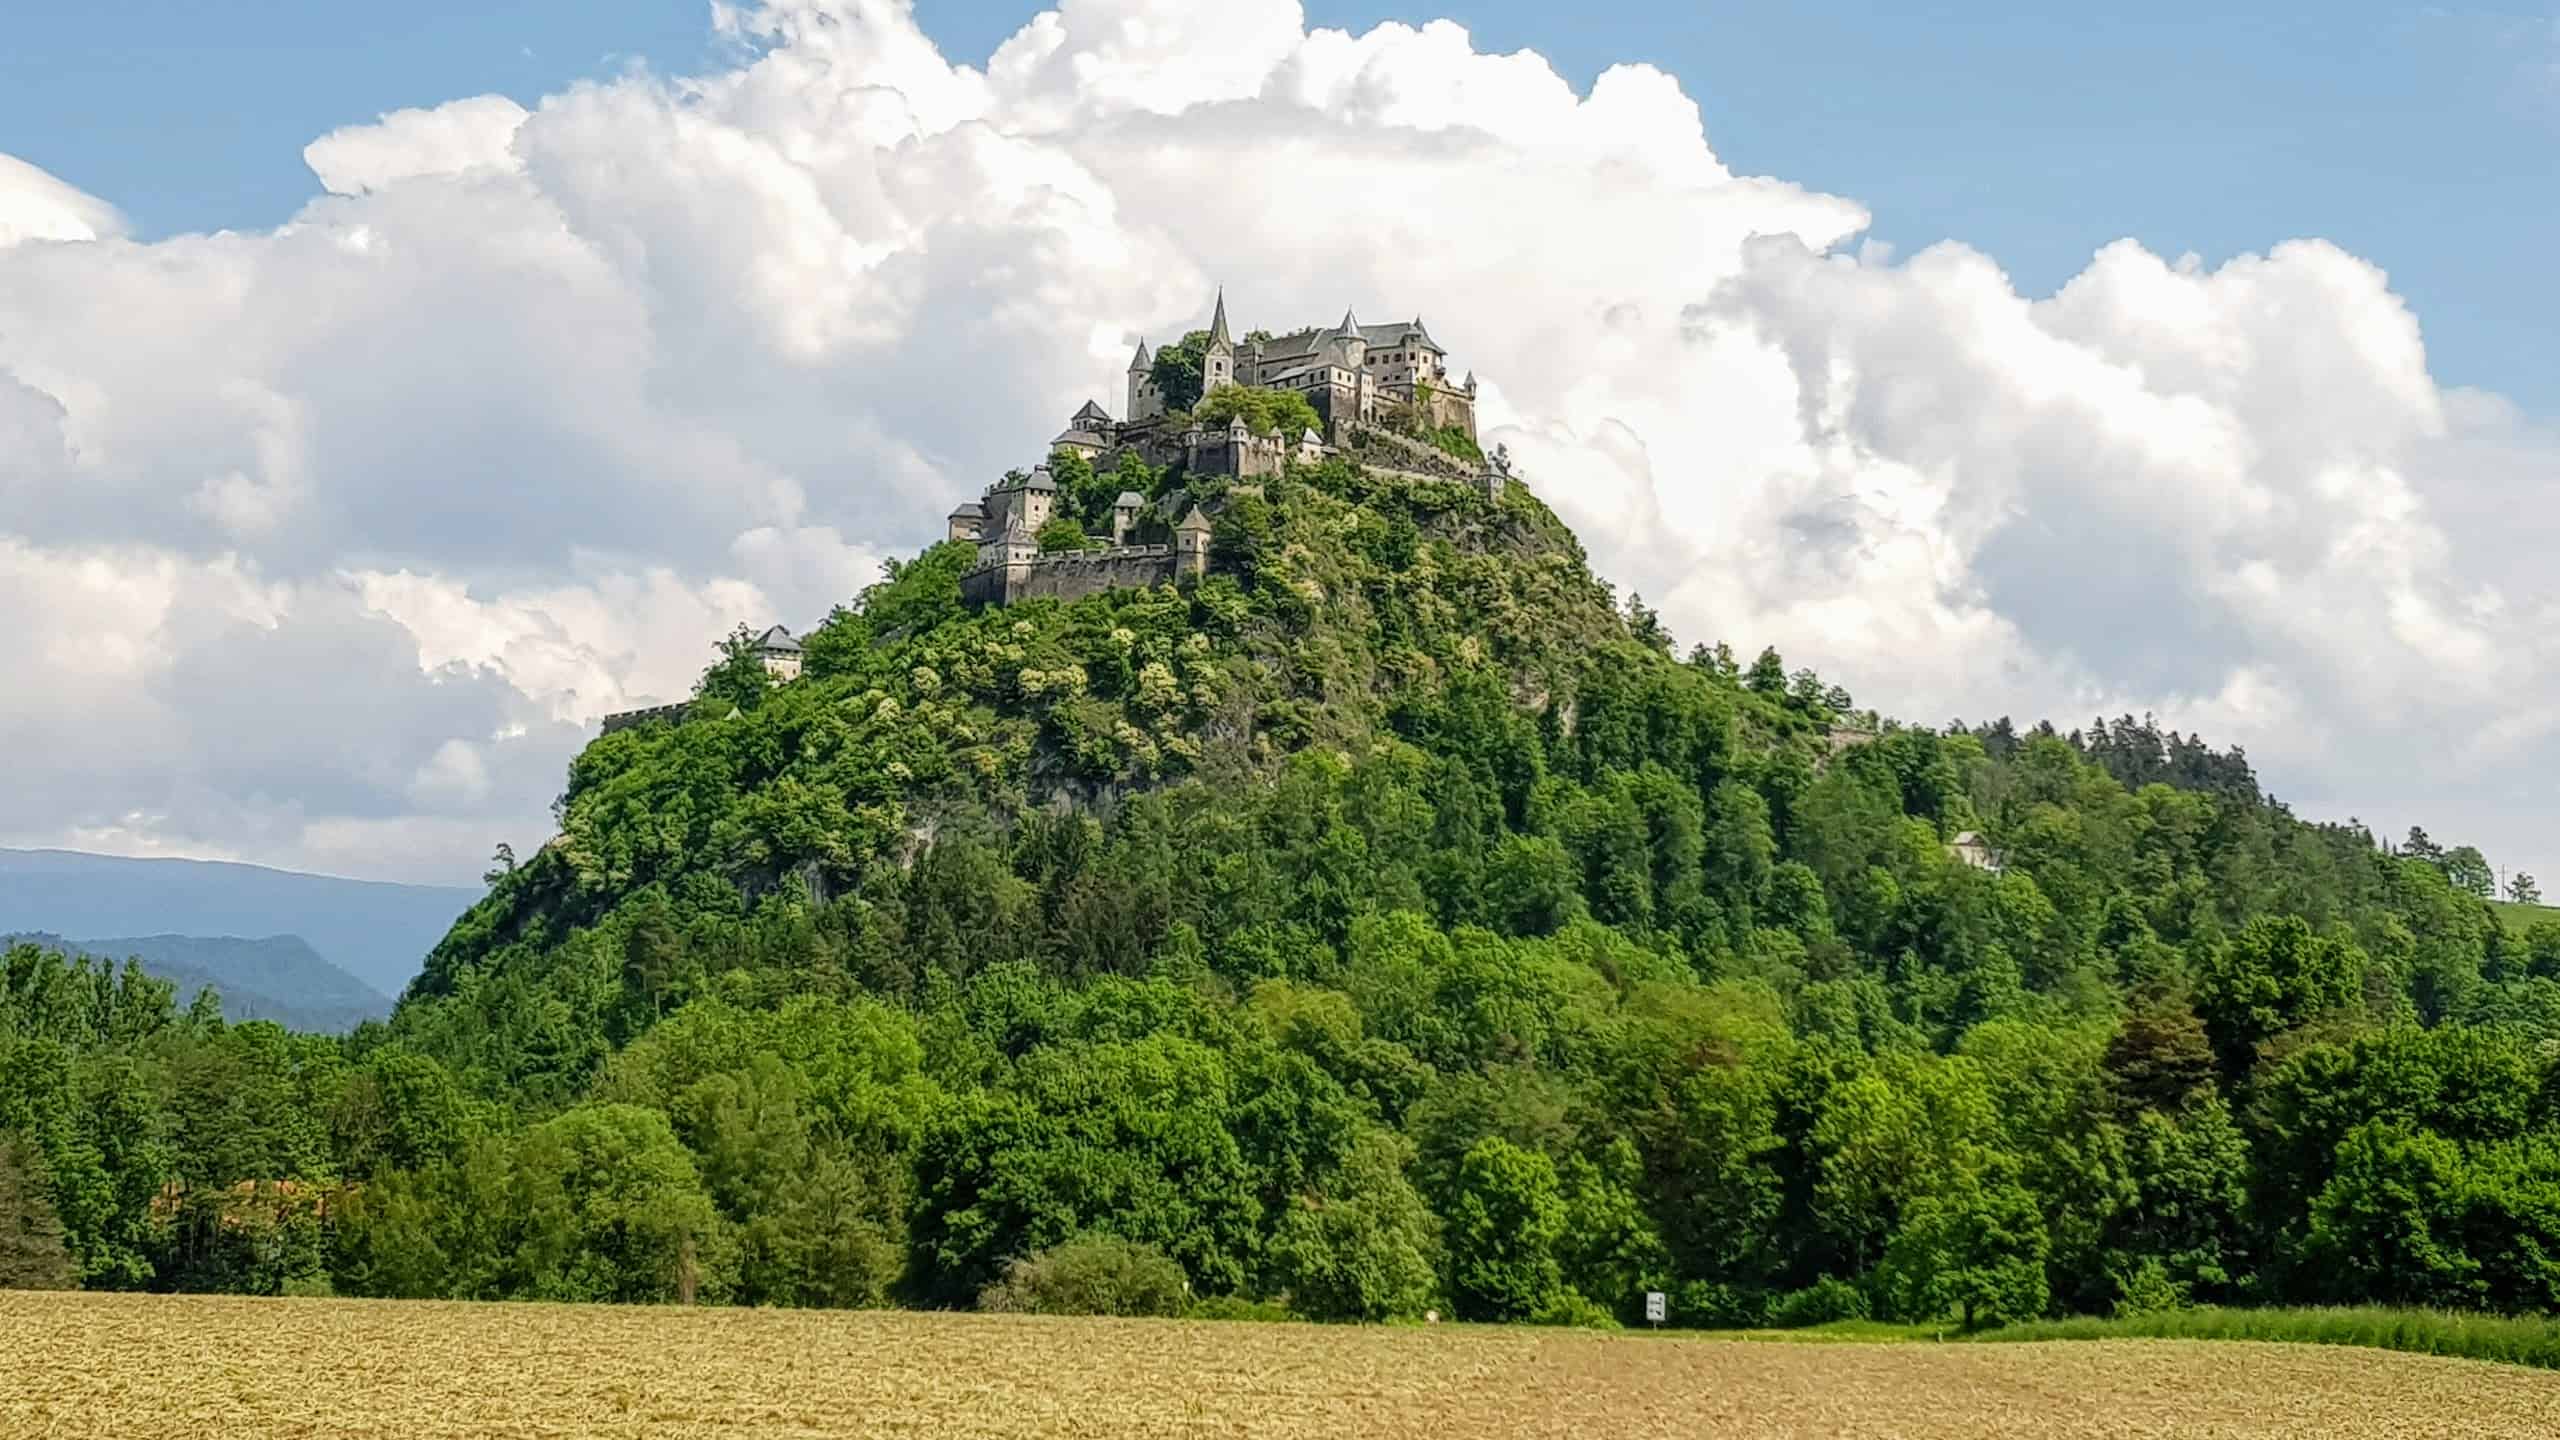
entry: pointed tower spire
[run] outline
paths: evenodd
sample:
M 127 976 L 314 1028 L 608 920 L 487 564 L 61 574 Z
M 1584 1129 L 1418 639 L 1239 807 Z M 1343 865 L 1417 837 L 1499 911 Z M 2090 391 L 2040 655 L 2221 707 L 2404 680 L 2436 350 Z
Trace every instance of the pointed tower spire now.
M 1208 341 L 1212 345 L 1232 345 L 1223 298 L 1223 286 L 1218 289 Z
M 1356 336 L 1360 334 L 1360 329 L 1353 310 L 1347 308 L 1343 319 L 1334 333 L 1339 336 Z
M 1137 343 L 1128 372 L 1133 375 L 1147 372 L 1150 366 L 1150 355 L 1146 344 L 1142 337 Z

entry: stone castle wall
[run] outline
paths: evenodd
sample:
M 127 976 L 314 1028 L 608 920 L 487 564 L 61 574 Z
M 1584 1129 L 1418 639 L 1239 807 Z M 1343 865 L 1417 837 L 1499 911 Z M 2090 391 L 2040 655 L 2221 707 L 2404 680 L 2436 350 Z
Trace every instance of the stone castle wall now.
M 1352 426 L 1344 444 L 1355 459 L 1366 462 L 1375 456 L 1380 463 L 1410 472 L 1417 472 L 1454 480 L 1471 480 L 1476 468 L 1432 444 L 1373 425 Z
M 1171 545 L 1143 545 L 1045 555 L 1029 561 L 983 566 L 964 573 L 960 583 L 964 599 L 975 605 L 1008 605 L 1028 599 L 1051 598 L 1069 602 L 1113 589 L 1142 588 L 1175 579 L 1175 552 Z

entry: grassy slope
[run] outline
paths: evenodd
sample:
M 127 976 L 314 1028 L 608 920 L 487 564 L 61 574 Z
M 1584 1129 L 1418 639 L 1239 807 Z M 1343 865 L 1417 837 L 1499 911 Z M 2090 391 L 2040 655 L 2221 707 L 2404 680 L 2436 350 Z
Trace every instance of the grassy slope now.
M 2535 924 L 2551 920 L 2560 920 L 2560 907 L 2535 904 L 2520 904 L 2504 901 L 2491 901 L 2490 904 L 2510 933 L 2523 937 Z

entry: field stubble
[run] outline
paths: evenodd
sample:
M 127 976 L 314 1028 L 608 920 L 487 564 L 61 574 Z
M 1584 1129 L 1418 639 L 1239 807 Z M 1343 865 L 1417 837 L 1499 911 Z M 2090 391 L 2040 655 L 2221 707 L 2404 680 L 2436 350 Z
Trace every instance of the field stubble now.
M 0 1434 L 62 1436 L 469 1436 L 930 1435 L 939 1440 L 1083 1436 L 1667 1436 L 1770 1437 L 2534 1436 L 2560 1435 L 2560 1375 L 2475 1362 L 2330 1347 L 2162 1341 L 1973 1345 L 1751 1342 L 1452 1327 L 1424 1330 L 888 1313 L 741 1311 L 0 1292 Z

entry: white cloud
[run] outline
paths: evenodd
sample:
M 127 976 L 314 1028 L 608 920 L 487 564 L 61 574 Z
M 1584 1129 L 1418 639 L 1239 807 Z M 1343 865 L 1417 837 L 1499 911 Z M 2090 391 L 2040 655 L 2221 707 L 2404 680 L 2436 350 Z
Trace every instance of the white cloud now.
M 1536 54 L 1486 55 L 1452 22 L 1313 32 L 1287 0 L 1069 0 L 972 67 L 937 55 L 898 0 L 715 5 L 735 63 L 680 80 L 634 72 L 523 106 L 484 95 L 331 132 L 304 152 L 325 192 L 271 231 L 128 243 L 111 207 L 0 156 L 0 662 L 31 682 L 0 702 L 0 739 L 49 771 L 0 840 L 110 844 L 442 879 L 473 874 L 494 841 L 535 842 L 564 761 L 599 713 L 681 694 L 735 622 L 806 624 L 933 533 L 951 502 L 1035 449 L 1085 397 L 1115 405 L 1128 338 L 1194 325 L 1219 282 L 1245 326 L 1419 314 L 1486 384 L 1485 419 L 1624 588 L 1642 589 L 1685 637 L 1778 644 L 1892 713 L 1925 720 L 2144 711 L 2233 742 L 2305 807 L 2473 839 L 2515 863 L 2560 864 L 2531 818 L 2549 805 L 2560 661 L 2551 648 L 2560 439 L 2497 397 L 2438 386 L 2413 317 L 2371 264 L 2314 240 L 2207 268 L 2118 243 L 2052 297 L 2021 297 L 1991 257 L 1948 243 L 1900 260 L 1865 242 L 1858 203 L 1726 168 L 1675 76 L 1620 66 L 1579 95 Z
M 303 158 L 326 190 L 338 195 L 359 195 L 416 178 L 462 174 L 476 169 L 521 170 L 521 164 L 513 152 L 513 137 L 527 116 L 523 108 L 507 97 L 490 95 L 459 100 L 429 109 L 404 109 L 387 113 L 373 124 L 343 127 L 310 143 Z
M 0 152 L 0 249 L 30 241 L 86 242 L 122 236 L 126 231 L 124 220 L 113 206 L 85 193 L 21 159 Z

